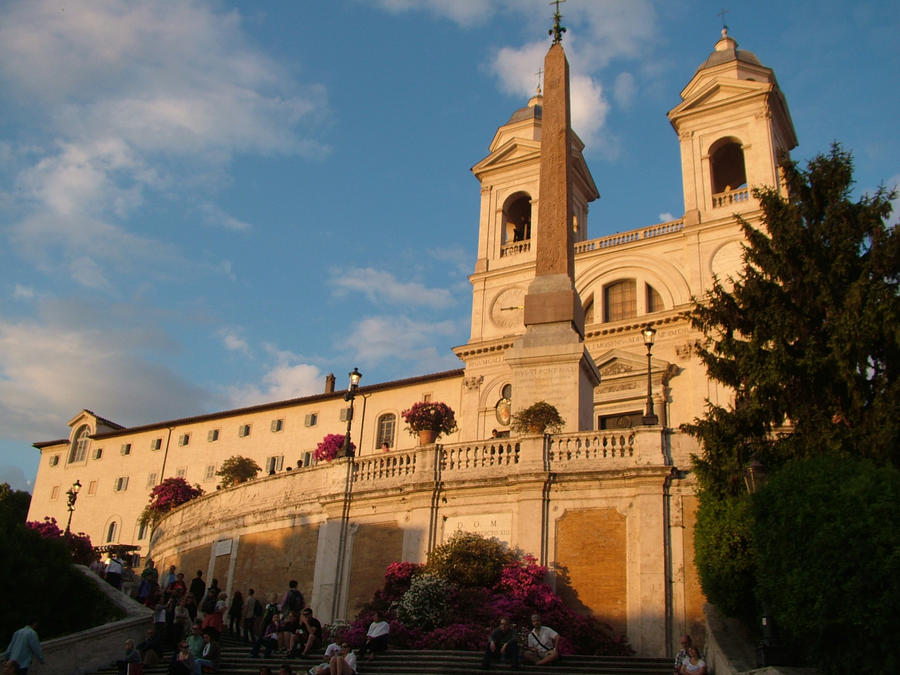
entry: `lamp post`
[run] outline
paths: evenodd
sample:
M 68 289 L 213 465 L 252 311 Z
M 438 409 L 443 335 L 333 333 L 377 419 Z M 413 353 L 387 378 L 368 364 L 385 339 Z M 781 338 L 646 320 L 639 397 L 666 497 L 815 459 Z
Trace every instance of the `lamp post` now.
M 654 412 L 654 408 L 652 396 L 651 356 L 656 330 L 649 323 L 643 327 L 641 332 L 644 343 L 647 348 L 647 385 L 646 412 L 642 419 L 643 425 L 657 425 L 659 421 L 658 417 Z
M 82 486 L 79 480 L 76 480 L 67 492 L 67 500 L 68 518 L 64 536 L 69 539 L 70 533 L 70 528 L 73 512 L 74 512 L 78 494 Z
M 362 376 L 357 367 L 354 367 L 353 371 L 349 373 L 349 386 L 344 399 L 350 403 L 347 419 L 347 426 L 344 444 L 342 451 L 342 456 L 346 457 L 352 454 L 350 449 L 351 443 L 351 431 L 353 416 L 354 404 L 354 400 L 359 388 L 359 382 Z

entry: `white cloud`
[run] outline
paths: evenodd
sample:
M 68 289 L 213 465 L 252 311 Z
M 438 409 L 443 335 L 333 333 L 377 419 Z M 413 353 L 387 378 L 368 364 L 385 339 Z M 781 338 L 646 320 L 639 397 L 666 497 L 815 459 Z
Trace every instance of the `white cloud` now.
M 167 4 L 110 0 L 62 6 L 49 0 L 22 0 L 5 3 L 0 10 L 0 83 L 7 98 L 33 117 L 35 127 L 52 134 L 45 146 L 15 155 L 7 145 L 1 154 L 15 156 L 16 192 L 3 195 L 3 202 L 19 201 L 15 209 L 24 214 L 11 230 L 15 251 L 46 269 L 69 269 L 76 282 L 92 288 L 113 288 L 123 260 L 142 260 L 151 249 L 165 249 L 164 245 L 129 234 L 125 221 L 150 199 L 198 198 L 185 190 L 199 185 L 208 192 L 221 184 L 224 170 L 236 153 L 320 155 L 328 150 L 315 141 L 315 130 L 329 118 L 325 91 L 319 84 L 301 85 L 291 73 L 246 40 L 240 15 L 199 0 Z M 201 198 L 206 223 L 238 231 L 247 230 L 249 225 Z M 161 260 L 154 255 L 155 265 L 130 269 L 154 270 Z
M 81 408 L 89 408 L 101 415 L 125 424 L 135 424 L 198 412 L 210 405 L 221 404 L 214 397 L 168 368 L 141 356 L 141 350 L 149 346 L 159 346 L 160 336 L 135 308 L 106 306 L 101 309 L 69 301 L 63 302 L 43 302 L 39 317 L 20 320 L 0 320 L 0 424 L 7 438 L 47 440 L 66 435 L 65 421 Z
M 373 364 L 389 359 L 415 363 L 419 371 L 430 372 L 444 368 L 460 367 L 460 363 L 452 353 L 439 352 L 434 345 L 442 342 L 441 338 L 445 338 L 454 334 L 458 329 L 458 325 L 453 321 L 417 321 L 405 316 L 375 316 L 361 319 L 353 328 L 351 333 L 344 342 L 344 346 L 353 351 L 355 356 L 363 363 Z
M 371 268 L 362 268 L 349 271 L 335 270 L 332 274 L 331 283 L 337 296 L 341 296 L 353 293 L 362 293 L 372 302 L 380 303 L 425 306 L 437 308 L 447 307 L 455 304 L 455 300 L 447 289 L 429 288 L 418 282 L 400 282 L 391 273 Z
M 453 0 L 449 2 L 445 0 L 372 0 L 378 5 L 389 11 L 396 13 L 413 10 L 420 11 L 424 10 L 435 15 L 445 17 L 463 26 L 468 26 L 482 22 L 494 13 L 495 7 L 485 0 Z
M 246 340 L 238 335 L 234 331 L 228 330 L 224 330 L 221 334 L 223 343 L 227 350 L 241 353 L 246 355 L 250 355 L 250 350 L 249 345 Z
M 324 391 L 324 376 L 317 366 L 293 362 L 294 355 L 280 351 L 281 358 L 263 374 L 260 385 L 252 384 L 236 386 L 228 388 L 228 395 L 233 405 L 239 407 L 312 395 Z
M 620 107 L 625 108 L 630 107 L 636 92 L 636 86 L 634 76 L 629 72 L 623 72 L 616 76 L 613 91 L 613 96 L 616 102 Z
M 16 283 L 13 292 L 13 298 L 20 300 L 32 300 L 35 296 L 35 291 L 32 287 L 26 286 Z
M 659 223 L 665 223 L 670 221 L 675 220 L 675 216 L 669 212 L 663 212 L 658 215 Z

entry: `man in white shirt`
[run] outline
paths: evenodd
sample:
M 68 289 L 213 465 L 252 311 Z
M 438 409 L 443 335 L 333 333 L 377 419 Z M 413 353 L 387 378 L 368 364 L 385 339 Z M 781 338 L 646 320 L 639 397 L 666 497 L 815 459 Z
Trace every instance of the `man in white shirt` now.
M 544 665 L 556 661 L 559 657 L 558 647 L 559 635 L 556 631 L 549 627 L 541 625 L 541 618 L 539 614 L 531 615 L 532 629 L 528 636 L 526 647 L 524 653 L 524 658 L 535 665 Z

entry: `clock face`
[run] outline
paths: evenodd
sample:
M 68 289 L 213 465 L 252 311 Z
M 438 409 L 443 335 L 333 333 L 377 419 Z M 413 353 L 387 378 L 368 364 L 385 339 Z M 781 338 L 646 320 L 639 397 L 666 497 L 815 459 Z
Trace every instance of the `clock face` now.
M 495 299 L 491 307 L 490 315 L 493 324 L 501 328 L 514 328 L 523 326 L 523 309 L 525 293 L 524 289 L 516 287 L 510 287 L 500 292 Z

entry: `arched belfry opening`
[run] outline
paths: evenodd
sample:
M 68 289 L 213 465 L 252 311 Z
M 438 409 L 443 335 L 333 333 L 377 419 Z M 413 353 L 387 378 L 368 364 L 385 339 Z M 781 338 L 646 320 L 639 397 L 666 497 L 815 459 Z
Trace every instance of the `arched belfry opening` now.
M 503 243 L 510 243 L 530 240 L 531 236 L 532 210 L 530 197 L 527 193 L 521 192 L 508 197 L 503 209 Z
M 740 142 L 733 138 L 726 138 L 716 142 L 710 149 L 710 165 L 713 195 L 745 187 L 747 183 L 744 155 Z

